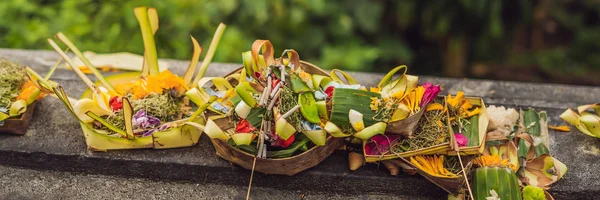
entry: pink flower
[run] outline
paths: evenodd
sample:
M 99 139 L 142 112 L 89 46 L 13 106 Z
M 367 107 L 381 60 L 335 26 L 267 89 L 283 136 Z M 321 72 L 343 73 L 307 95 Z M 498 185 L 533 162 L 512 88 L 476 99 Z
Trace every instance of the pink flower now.
M 379 134 L 370 138 L 367 142 L 364 149 L 366 154 L 369 155 L 383 155 L 389 152 L 390 146 L 393 141 L 399 137 L 398 135 L 383 135 Z
M 464 135 L 460 133 L 455 133 L 454 135 L 457 143 L 459 147 L 466 146 L 468 145 L 468 138 Z
M 424 107 L 425 106 L 429 103 L 433 101 L 435 97 L 439 96 L 438 95 L 441 91 L 440 85 L 434 85 L 429 82 L 426 82 L 423 86 L 425 90 L 424 94 L 420 103 L 420 107 Z

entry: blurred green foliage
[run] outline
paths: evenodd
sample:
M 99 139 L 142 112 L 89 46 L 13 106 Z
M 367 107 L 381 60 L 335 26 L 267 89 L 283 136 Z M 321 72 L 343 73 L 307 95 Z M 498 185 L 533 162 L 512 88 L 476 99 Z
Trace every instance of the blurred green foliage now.
M 189 35 L 193 35 L 206 49 L 219 22 L 229 25 L 213 60 L 217 62 L 241 62 L 241 52 L 249 50 L 254 39 L 268 39 L 272 41 L 278 53 L 287 48 L 297 49 L 302 59 L 318 64 L 324 68 L 337 68 L 364 71 L 385 71 L 399 64 L 413 64 L 411 71 L 437 75 L 444 64 L 443 52 L 454 49 L 458 45 L 468 45 L 468 50 L 464 57 L 468 65 L 472 62 L 490 62 L 523 65 L 535 65 L 547 70 L 559 70 L 572 66 L 582 70 L 599 69 L 600 31 L 598 26 L 600 7 L 594 0 L 570 1 L 552 1 L 543 7 L 543 19 L 538 21 L 540 2 L 533 0 L 406 0 L 402 1 L 386 0 L 352 0 L 338 1 L 316 0 L 189 0 L 167 1 L 137 0 L 70 0 L 56 1 L 2 0 L 0 4 L 0 47 L 14 48 L 49 49 L 45 39 L 61 31 L 71 38 L 82 49 L 101 53 L 127 51 L 141 54 L 143 50 L 141 35 L 132 9 L 137 6 L 145 5 L 157 8 L 160 18 L 160 29 L 156 34 L 159 56 L 165 58 L 190 59 L 192 50 Z M 530 44 L 538 35 L 529 33 L 538 29 L 545 30 L 549 19 L 559 31 L 543 31 L 544 41 L 551 44 L 540 48 Z M 455 42 L 466 38 L 467 42 Z

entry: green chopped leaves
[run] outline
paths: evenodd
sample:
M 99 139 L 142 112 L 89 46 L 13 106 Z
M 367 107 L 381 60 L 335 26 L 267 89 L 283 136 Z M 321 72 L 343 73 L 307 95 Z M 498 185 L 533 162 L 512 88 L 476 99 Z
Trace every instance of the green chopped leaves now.
M 300 110 L 303 117 L 308 121 L 314 123 L 320 123 L 321 121 L 319 117 L 318 107 L 317 107 L 315 99 L 313 93 L 308 92 L 306 93 L 302 93 L 298 95 L 298 102 L 300 106 Z

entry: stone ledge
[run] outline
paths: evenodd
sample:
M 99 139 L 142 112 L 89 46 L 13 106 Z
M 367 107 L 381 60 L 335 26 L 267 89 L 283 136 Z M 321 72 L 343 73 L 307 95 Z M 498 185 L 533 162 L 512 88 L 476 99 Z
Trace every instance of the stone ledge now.
M 247 185 L 250 173 L 219 158 L 214 154 L 214 149 L 204 135 L 196 147 L 165 150 L 129 150 L 100 153 L 86 151 L 84 139 L 78 124 L 56 99 L 44 98 L 38 105 L 28 133 L 24 136 L 0 135 L 0 164 L 43 170 L 51 170 L 148 178 L 153 179 L 190 181 L 198 183 L 214 183 L 218 184 Z M 372 163 L 352 173 L 347 168 L 346 154 L 338 151 L 318 166 L 292 177 L 258 174 L 254 178 L 254 184 L 258 186 L 292 190 L 319 190 L 348 193 L 377 192 L 415 196 L 426 196 L 435 199 L 445 198 L 446 193 L 419 176 L 400 175 L 396 177 L 389 176 L 385 169 L 378 169 Z M 446 92 L 454 93 L 459 89 L 465 91 L 467 95 L 482 96 L 487 104 L 540 108 L 548 111 L 550 124 L 563 124 L 558 116 L 565 108 L 594 102 L 600 99 L 600 88 L 596 87 L 530 83 L 426 77 L 422 80 L 443 84 Z M 551 189 L 556 199 L 577 198 L 591 198 L 600 194 L 600 179 L 595 175 L 596 169 L 600 169 L 600 163 L 596 161 L 599 154 L 600 141 L 583 135 L 577 131 L 570 133 L 555 132 L 550 130 L 551 139 L 550 150 L 556 158 L 562 161 L 569 167 L 569 173 Z M 45 73 L 49 67 L 39 63 L 36 59 L 56 60 L 56 55 L 48 51 L 0 49 L 0 57 L 8 57 L 33 67 L 37 72 Z M 58 70 L 53 79 L 63 85 L 70 96 L 75 97 L 79 96 L 85 88 L 71 71 Z M 206 76 L 222 76 L 240 65 L 234 64 L 212 64 Z M 353 72 L 354 77 L 360 82 L 366 85 L 375 85 L 383 75 L 379 74 Z M 181 75 L 188 61 L 167 60 L 172 71 Z M 46 119 L 61 119 L 51 121 Z

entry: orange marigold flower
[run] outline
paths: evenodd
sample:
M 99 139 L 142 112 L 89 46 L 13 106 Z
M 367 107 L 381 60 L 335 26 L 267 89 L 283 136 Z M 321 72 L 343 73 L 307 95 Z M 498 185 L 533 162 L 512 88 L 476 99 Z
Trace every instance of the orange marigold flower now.
M 135 99 L 140 99 L 154 93 L 157 94 L 162 94 L 166 90 L 171 89 L 175 89 L 179 95 L 185 93 L 188 89 L 183 79 L 171 73 L 170 71 L 166 70 L 156 75 L 152 75 L 145 77 L 143 77 L 137 80 L 119 85 L 116 88 L 117 92 L 124 94 L 132 94 Z

